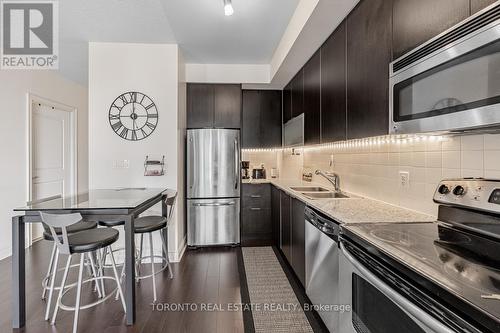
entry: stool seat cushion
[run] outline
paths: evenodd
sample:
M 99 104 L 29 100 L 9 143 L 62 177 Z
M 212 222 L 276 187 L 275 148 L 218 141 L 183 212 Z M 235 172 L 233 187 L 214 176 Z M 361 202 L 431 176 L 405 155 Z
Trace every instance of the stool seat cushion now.
M 167 220 L 165 217 L 161 216 L 144 216 L 136 219 L 134 223 L 135 227 L 135 233 L 147 233 L 152 232 L 163 229 L 167 226 Z
M 118 220 L 114 221 L 100 221 L 98 222 L 99 226 L 108 227 L 112 227 L 121 226 L 125 225 L 125 221 L 121 220 Z
M 102 228 L 100 229 L 93 229 L 79 232 L 68 235 L 68 241 L 71 254 L 72 253 L 84 253 L 94 251 L 108 246 L 112 244 L 118 239 L 119 235 L 119 231 L 112 228 L 108 228 L 104 229 Z
M 97 223 L 92 221 L 81 221 L 70 226 L 66 227 L 68 234 L 86 230 L 94 229 L 97 227 Z M 44 230 L 43 236 L 45 240 L 53 241 L 54 240 L 48 226 L 44 225 L 45 232 Z M 61 228 L 54 228 L 57 235 L 62 235 L 62 233 Z

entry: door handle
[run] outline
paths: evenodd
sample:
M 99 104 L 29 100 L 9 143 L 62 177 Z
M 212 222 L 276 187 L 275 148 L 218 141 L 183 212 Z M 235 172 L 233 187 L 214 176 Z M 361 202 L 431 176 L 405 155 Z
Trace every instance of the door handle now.
M 190 162 L 189 168 L 190 178 L 189 176 L 190 180 L 189 188 L 191 189 L 193 188 L 195 172 L 194 171 L 194 167 L 196 163 L 195 164 L 194 157 L 195 156 L 194 149 L 193 139 L 191 136 L 189 139 L 189 146 L 192 148 L 188 149 L 189 151 L 189 155 L 188 159 Z
M 256 211 L 260 211 L 262 209 L 258 207 L 253 207 L 249 209 Z
M 214 206 L 212 207 L 223 206 L 230 206 L 235 205 L 235 204 L 234 200 L 233 202 L 221 203 L 194 203 L 193 206 L 198 207 L 209 207 Z
M 251 198 L 261 198 L 261 195 L 251 195 Z
M 235 167 L 234 171 L 235 183 L 235 189 L 238 189 L 238 185 L 239 179 L 238 175 L 239 165 L 239 160 L 238 147 L 238 143 L 236 139 L 234 141 L 234 151 Z

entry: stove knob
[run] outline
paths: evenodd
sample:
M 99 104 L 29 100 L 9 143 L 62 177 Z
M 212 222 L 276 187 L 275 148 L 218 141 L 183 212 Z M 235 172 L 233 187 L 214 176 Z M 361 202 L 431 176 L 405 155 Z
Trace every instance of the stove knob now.
M 462 196 L 466 193 L 466 189 L 462 186 L 459 185 L 457 186 L 453 189 L 453 194 L 457 196 Z
M 443 184 L 444 185 L 442 185 L 438 188 L 438 192 L 443 195 L 449 194 L 450 190 L 448 186 Z

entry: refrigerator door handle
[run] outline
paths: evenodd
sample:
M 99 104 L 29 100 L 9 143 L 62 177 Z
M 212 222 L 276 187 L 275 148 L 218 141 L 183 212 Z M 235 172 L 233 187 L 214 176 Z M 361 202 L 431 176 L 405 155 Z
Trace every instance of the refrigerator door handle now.
M 190 148 L 188 148 L 189 154 L 188 161 L 190 161 L 189 166 L 188 164 L 189 172 L 189 178 L 190 182 L 189 187 L 191 189 L 193 188 L 194 180 L 195 175 L 194 168 L 195 163 L 194 158 L 195 155 L 194 150 L 193 138 L 191 137 L 190 136 L 189 141 Z
M 234 142 L 234 149 L 235 167 L 234 171 L 235 183 L 235 189 L 238 189 L 238 185 L 239 179 L 238 175 L 239 165 L 239 161 L 238 144 L 238 140 L 235 139 Z
M 193 206 L 200 207 L 217 206 L 232 206 L 236 204 L 233 200 L 232 202 L 220 203 L 194 203 Z

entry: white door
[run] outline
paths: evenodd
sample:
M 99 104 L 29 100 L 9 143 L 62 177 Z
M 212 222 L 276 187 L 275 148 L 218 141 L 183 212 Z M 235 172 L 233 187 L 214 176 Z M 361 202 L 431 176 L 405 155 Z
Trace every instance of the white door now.
M 73 175 L 74 169 L 72 151 L 73 150 L 71 112 L 60 110 L 51 106 L 37 103 L 32 103 L 32 200 L 38 200 L 57 195 L 66 196 L 72 194 L 74 186 L 73 181 Z M 36 240 L 42 236 L 43 228 L 40 224 L 34 224 L 31 233 L 32 240 Z

